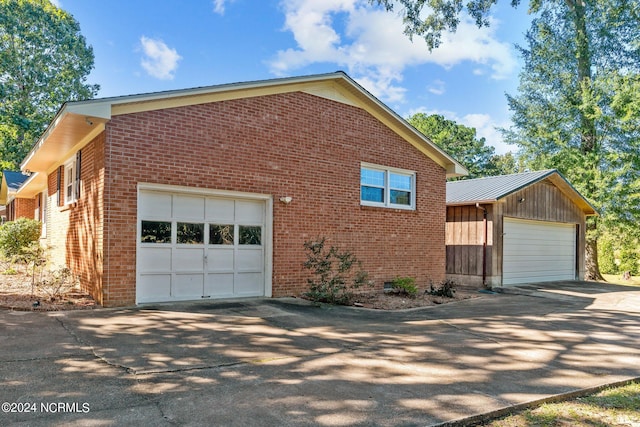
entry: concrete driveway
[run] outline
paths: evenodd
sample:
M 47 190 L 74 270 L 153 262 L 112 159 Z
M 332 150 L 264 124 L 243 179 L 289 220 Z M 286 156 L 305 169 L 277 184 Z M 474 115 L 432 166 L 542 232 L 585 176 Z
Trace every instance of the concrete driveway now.
M 98 425 L 255 425 L 266 426 L 307 425 L 337 426 L 354 425 L 435 425 L 487 413 L 520 404 L 640 376 L 640 288 L 586 283 L 557 283 L 541 286 L 530 285 L 518 288 L 517 293 L 497 294 L 440 306 L 397 312 L 385 312 L 343 307 L 315 307 L 296 299 L 232 301 L 58 313 L 0 312 L 0 401 L 9 403 L 0 414 L 0 425 Z

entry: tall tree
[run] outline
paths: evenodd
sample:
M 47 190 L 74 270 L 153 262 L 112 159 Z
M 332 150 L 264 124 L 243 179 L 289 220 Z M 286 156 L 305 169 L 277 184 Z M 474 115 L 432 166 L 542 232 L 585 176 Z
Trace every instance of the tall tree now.
M 640 179 L 637 166 L 640 153 L 638 120 L 623 117 L 628 106 L 620 105 L 621 99 L 630 87 L 628 77 L 640 72 L 640 48 L 631 35 L 640 22 L 635 11 L 639 5 L 620 4 L 610 1 L 595 2 L 574 5 L 570 2 L 543 5 L 527 34 L 527 46 L 520 49 L 525 65 L 521 74 L 518 95 L 507 98 L 513 114 L 513 125 L 506 134 L 507 140 L 521 146 L 521 155 L 532 168 L 554 167 L 562 171 L 582 193 L 591 199 L 601 215 L 587 221 L 587 279 L 600 279 L 597 241 L 604 227 L 618 227 L 620 222 L 637 222 L 640 218 L 637 202 L 637 191 Z M 620 69 L 626 76 L 620 76 Z
M 515 172 L 515 160 L 511 154 L 502 156 L 496 154 L 493 147 L 485 145 L 485 138 L 477 138 L 475 128 L 470 128 L 447 119 L 440 115 L 429 115 L 422 113 L 417 113 L 407 119 L 407 121 L 436 144 L 462 163 L 469 171 L 469 178 L 473 178 L 511 173 Z
M 529 12 L 537 15 L 527 36 L 528 48 L 520 48 L 525 61 L 518 96 L 508 97 L 513 114 L 513 125 L 507 134 L 509 141 L 520 145 L 522 158 L 532 168 L 555 167 L 562 171 L 584 195 L 592 200 L 602 215 L 601 219 L 591 219 L 587 224 L 586 275 L 587 279 L 600 279 L 597 257 L 598 225 L 607 221 L 624 220 L 634 216 L 634 209 L 629 203 L 629 184 L 638 183 L 637 168 L 638 147 L 637 128 L 621 122 L 618 112 L 625 109 L 622 94 L 634 92 L 625 88 L 624 79 L 640 73 L 640 44 L 637 40 L 640 0 L 529 0 Z M 489 25 L 489 15 L 497 0 L 470 0 L 465 6 L 461 0 L 443 0 L 426 2 L 422 0 L 369 0 L 392 10 L 395 4 L 402 5 L 406 34 L 424 37 L 431 49 L 440 45 L 442 31 L 455 31 L 465 11 L 480 27 Z M 518 6 L 521 0 L 511 0 L 511 6 Z M 619 75 L 618 79 L 612 83 L 611 75 Z
M 49 0 L 0 0 L 0 168 L 16 169 L 63 102 L 93 98 L 97 93 L 99 86 L 85 83 L 94 64 L 93 51 L 81 34 L 78 22 L 68 13 L 51 4 Z

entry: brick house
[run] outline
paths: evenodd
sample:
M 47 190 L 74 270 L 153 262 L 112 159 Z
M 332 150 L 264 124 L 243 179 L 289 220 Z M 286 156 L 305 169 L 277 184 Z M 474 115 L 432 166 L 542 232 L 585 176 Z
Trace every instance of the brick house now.
M 40 213 L 36 211 L 36 201 L 33 197 L 23 198 L 16 197 L 18 190 L 29 177 L 21 172 L 7 171 L 3 171 L 0 183 L 0 213 L 2 216 L 2 221 L 11 221 L 23 217 L 41 219 Z
M 445 279 L 445 178 L 466 174 L 463 167 L 341 71 L 334 73 L 66 103 L 20 166 L 30 177 L 17 194 L 46 202 L 44 243 L 51 247 L 51 259 L 56 264 L 69 266 L 81 279 L 81 285 L 103 306 L 123 306 L 137 303 L 251 296 L 297 296 L 306 289 L 307 272 L 302 269 L 305 241 L 323 235 L 331 245 L 352 250 L 377 287 L 396 276 L 414 276 L 420 284 Z

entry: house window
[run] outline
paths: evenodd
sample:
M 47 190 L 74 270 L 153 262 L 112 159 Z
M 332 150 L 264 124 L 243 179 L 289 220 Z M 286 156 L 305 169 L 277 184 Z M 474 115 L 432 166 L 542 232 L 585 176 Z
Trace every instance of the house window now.
M 410 171 L 366 164 L 361 165 L 361 205 L 387 207 L 403 209 L 415 209 L 415 172 Z
M 69 204 L 78 200 L 80 196 L 80 158 L 81 153 L 79 150 L 73 158 L 65 163 L 64 168 L 64 185 L 63 189 L 64 195 L 64 203 Z
M 34 214 L 34 219 L 41 221 L 41 237 L 46 237 L 47 213 L 47 195 L 48 193 L 46 189 L 45 192 L 39 193 L 36 197 L 35 202 L 36 206 Z

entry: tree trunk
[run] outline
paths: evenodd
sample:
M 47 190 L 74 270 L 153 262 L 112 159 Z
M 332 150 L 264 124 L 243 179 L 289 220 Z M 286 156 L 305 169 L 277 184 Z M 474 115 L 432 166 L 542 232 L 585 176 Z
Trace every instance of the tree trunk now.
M 565 0 L 572 11 L 576 33 L 577 61 L 578 83 L 582 91 L 591 90 L 592 81 L 591 76 L 592 59 L 589 39 L 587 35 L 585 3 L 581 0 Z M 587 221 L 586 231 L 585 254 L 585 280 L 604 280 L 599 270 L 597 244 L 597 221 Z M 599 151 L 596 123 L 594 118 L 581 111 L 580 115 L 581 129 L 581 152 L 586 155 L 586 159 L 600 157 L 590 155 Z M 594 173 L 583 185 L 591 196 L 596 190 L 593 180 Z M 584 166 L 595 172 L 598 168 L 598 161 L 590 161 Z
M 585 280 L 598 281 L 605 281 L 599 270 L 598 257 L 598 245 L 597 238 L 594 236 L 596 227 L 596 221 L 588 221 L 587 225 L 585 247 Z

